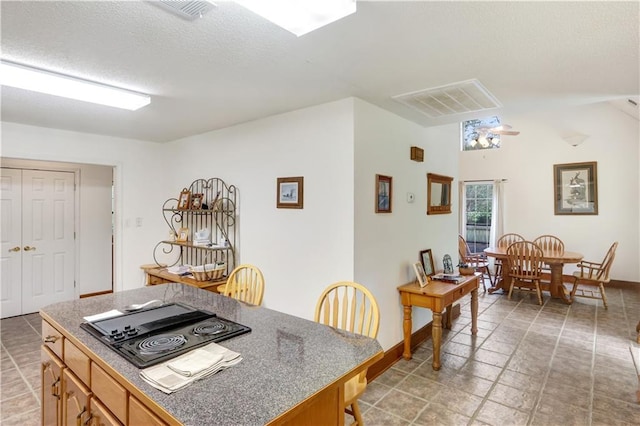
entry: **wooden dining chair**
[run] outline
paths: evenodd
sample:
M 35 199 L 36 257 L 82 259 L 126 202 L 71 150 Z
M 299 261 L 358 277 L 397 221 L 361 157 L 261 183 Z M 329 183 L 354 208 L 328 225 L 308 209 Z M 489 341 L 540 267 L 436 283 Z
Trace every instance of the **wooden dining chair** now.
M 599 263 L 582 260 L 578 265 L 579 270 L 573 273 L 574 281 L 572 289 L 570 293 L 570 297 L 572 301 L 575 296 L 588 298 L 601 299 L 606 310 L 608 308 L 605 290 L 605 284 L 608 284 L 610 280 L 609 274 L 611 266 L 615 257 L 615 253 L 619 242 L 614 242 L 610 247 L 601 263 Z M 587 287 L 597 287 L 597 289 L 590 289 Z
M 379 308 L 376 300 L 370 291 L 362 285 L 354 282 L 343 281 L 332 284 L 323 291 L 316 305 L 314 320 L 318 322 L 332 327 L 373 338 L 377 337 L 379 326 Z M 345 411 L 353 416 L 357 425 L 363 425 L 362 415 L 358 403 L 358 399 L 365 391 L 367 384 L 366 373 L 365 369 L 345 383 L 344 390 L 344 399 Z
M 536 291 L 539 305 L 542 305 L 542 297 L 540 283 L 543 254 L 542 249 L 534 243 L 529 241 L 520 241 L 510 245 L 507 250 L 507 256 L 509 268 L 509 273 L 510 283 L 509 287 L 508 298 L 511 299 L 513 288 L 527 289 Z
M 515 233 L 508 233 L 502 235 L 496 242 L 497 247 L 506 250 L 512 243 L 520 241 L 525 241 L 525 238 L 519 234 Z M 502 274 L 502 267 L 503 267 L 501 259 L 496 259 L 494 264 L 495 266 L 494 280 Z
M 553 235 L 545 234 L 547 235 L 542 235 L 534 239 L 533 242 L 539 246 L 544 252 L 554 251 L 560 254 L 564 253 L 564 245 L 563 241 L 559 238 Z M 547 283 L 551 283 L 551 269 L 549 265 L 543 262 L 542 271 L 542 276 L 541 281 Z
M 224 288 L 218 290 L 224 295 L 250 304 L 259 306 L 262 302 L 264 290 L 264 278 L 262 272 L 255 266 L 248 264 L 242 264 L 237 267 L 230 273 Z
M 485 254 L 486 253 L 472 253 L 465 239 L 462 235 L 458 235 L 459 262 L 466 264 L 483 274 L 482 283 L 484 291 L 486 291 L 485 278 L 488 278 L 490 285 L 493 286 L 494 284 L 489 267 L 489 262 Z

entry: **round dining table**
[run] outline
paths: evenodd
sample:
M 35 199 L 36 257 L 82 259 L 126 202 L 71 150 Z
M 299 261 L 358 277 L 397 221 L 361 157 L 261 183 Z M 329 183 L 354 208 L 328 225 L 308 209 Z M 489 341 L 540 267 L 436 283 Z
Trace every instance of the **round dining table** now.
M 572 303 L 563 285 L 563 266 L 566 264 L 574 264 L 580 262 L 583 258 L 582 254 L 575 252 L 566 251 L 562 252 L 550 250 L 543 250 L 543 262 L 549 266 L 550 270 L 550 282 L 548 286 L 548 290 L 553 298 L 558 298 L 568 304 Z M 496 277 L 494 286 L 488 289 L 488 293 L 492 293 L 502 288 L 508 294 L 510 281 L 509 276 L 509 267 L 506 247 L 488 247 L 483 250 L 487 256 L 502 260 L 502 277 Z M 545 290 L 545 283 L 541 283 L 541 287 Z

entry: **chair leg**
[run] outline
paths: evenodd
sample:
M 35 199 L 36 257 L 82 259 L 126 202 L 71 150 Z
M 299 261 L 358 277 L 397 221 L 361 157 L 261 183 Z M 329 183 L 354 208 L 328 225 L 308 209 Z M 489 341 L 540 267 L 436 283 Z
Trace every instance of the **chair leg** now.
M 539 281 L 535 281 L 536 290 L 538 299 L 538 304 L 541 305 L 543 304 L 541 290 Z
M 354 401 L 351 406 L 352 408 L 353 415 L 356 421 L 357 422 L 353 423 L 359 426 L 363 426 L 364 424 L 359 406 L 357 401 Z
M 599 285 L 602 298 L 604 307 L 606 309 L 608 309 L 606 295 L 603 282 L 602 284 L 601 282 Z
M 513 288 L 514 286 L 514 281 L 516 281 L 512 278 L 510 283 L 508 295 L 508 299 L 511 300 Z

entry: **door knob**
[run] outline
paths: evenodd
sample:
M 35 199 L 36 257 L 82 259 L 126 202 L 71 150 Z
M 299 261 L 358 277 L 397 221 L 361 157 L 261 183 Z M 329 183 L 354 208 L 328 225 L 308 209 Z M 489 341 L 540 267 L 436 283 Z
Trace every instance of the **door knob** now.
M 34 247 L 29 246 L 25 246 L 24 249 L 26 251 L 32 251 L 37 249 Z
M 10 252 L 17 252 L 21 250 L 19 246 L 17 246 L 8 250 Z

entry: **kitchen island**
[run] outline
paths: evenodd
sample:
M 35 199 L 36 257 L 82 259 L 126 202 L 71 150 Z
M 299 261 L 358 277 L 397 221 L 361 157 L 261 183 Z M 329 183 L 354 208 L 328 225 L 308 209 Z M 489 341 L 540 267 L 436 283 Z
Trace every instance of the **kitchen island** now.
M 72 411 L 77 409 L 80 421 L 86 421 L 85 416 L 105 411 L 102 419 L 111 417 L 124 424 L 140 424 L 141 419 L 153 419 L 159 424 L 210 425 L 311 424 L 344 424 L 343 383 L 382 357 L 382 348 L 376 340 L 335 329 L 307 320 L 265 308 L 248 305 L 224 296 L 179 283 L 170 283 L 50 305 L 40 311 L 43 320 L 43 415 L 56 416 L 62 422 L 76 416 Z M 180 303 L 215 313 L 219 316 L 250 327 L 252 332 L 218 343 L 226 348 L 241 354 L 243 359 L 239 364 L 197 382 L 172 394 L 164 394 L 141 379 L 139 369 L 80 327 L 83 317 L 158 298 L 165 303 Z M 55 371 L 79 381 L 78 386 L 85 390 L 88 407 L 83 407 L 82 399 L 68 402 L 70 395 L 63 395 L 61 407 L 53 415 L 50 405 L 58 400 L 49 396 L 67 392 L 72 387 L 63 380 L 55 380 Z M 48 372 L 52 365 L 58 369 Z M 98 409 L 94 411 L 94 399 Z

